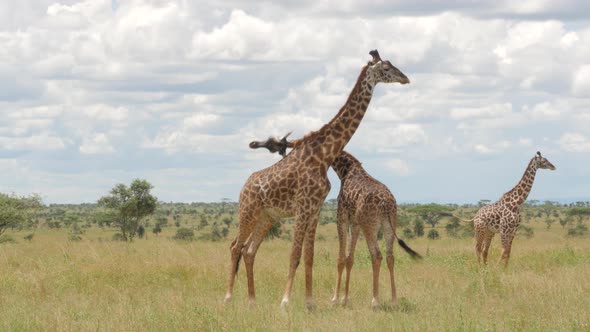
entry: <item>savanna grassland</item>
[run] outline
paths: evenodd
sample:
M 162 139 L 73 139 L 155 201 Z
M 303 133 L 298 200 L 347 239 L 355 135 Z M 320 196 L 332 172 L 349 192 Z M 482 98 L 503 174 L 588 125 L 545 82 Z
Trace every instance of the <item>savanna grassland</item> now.
M 265 241 L 260 248 L 255 266 L 257 305 L 248 306 L 246 281 L 243 265 L 238 275 L 233 301 L 225 306 L 221 303 L 225 292 L 231 239 L 236 230 L 235 223 L 229 225 L 227 236 L 213 242 L 197 236 L 210 228 L 210 224 L 198 231 L 193 241 L 178 241 L 173 239 L 179 225 L 190 225 L 192 221 L 166 212 L 168 224 L 158 236 L 147 230 L 147 238 L 126 242 L 111 240 L 116 229 L 88 225 L 79 240 L 71 240 L 71 230 L 39 227 L 31 240 L 24 240 L 27 230 L 6 232 L 17 241 L 0 244 L 0 331 L 58 330 L 142 330 L 155 331 L 190 330 L 194 331 L 243 330 L 264 331 L 269 330 L 358 331 L 395 330 L 444 331 L 571 331 L 590 330 L 590 242 L 587 236 L 571 237 L 556 223 L 550 228 L 534 218 L 526 225 L 535 231 L 531 238 L 520 236 L 515 239 L 509 268 L 505 271 L 494 266 L 479 267 L 475 259 L 473 238 L 446 237 L 442 223 L 436 226 L 442 236 L 434 241 L 426 236 L 406 240 L 409 245 L 426 257 L 420 262 L 413 261 L 397 246 L 395 271 L 399 302 L 397 306 L 388 305 L 389 294 L 387 270 L 384 263 L 381 270 L 381 309 L 371 310 L 371 263 L 363 238 L 358 246 L 351 284 L 351 303 L 348 307 L 333 306 L 330 301 L 335 283 L 337 248 L 335 224 L 327 221 L 318 227 L 314 269 L 314 292 L 317 308 L 309 313 L 304 304 L 303 266 L 299 267 L 290 308 L 284 312 L 278 308 L 286 280 L 291 240 L 283 238 Z M 489 255 L 493 264 L 500 257 L 499 240 L 495 238 Z M 200 219 L 194 214 L 194 223 Z

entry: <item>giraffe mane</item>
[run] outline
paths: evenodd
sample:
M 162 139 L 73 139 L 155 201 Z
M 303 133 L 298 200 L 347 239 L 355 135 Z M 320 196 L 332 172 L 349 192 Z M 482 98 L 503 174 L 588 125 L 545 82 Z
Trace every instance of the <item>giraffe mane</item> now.
M 327 127 L 331 126 L 333 122 L 344 110 L 349 103 L 352 97 L 360 88 L 360 84 L 366 73 L 369 66 L 365 65 L 362 69 L 357 79 L 355 84 L 346 101 L 337 114 L 326 124 L 316 131 L 312 131 L 308 133 L 301 138 L 290 142 L 288 142 L 293 144 L 293 148 L 296 148 L 302 144 L 302 142 L 313 138 L 319 134 L 323 130 Z

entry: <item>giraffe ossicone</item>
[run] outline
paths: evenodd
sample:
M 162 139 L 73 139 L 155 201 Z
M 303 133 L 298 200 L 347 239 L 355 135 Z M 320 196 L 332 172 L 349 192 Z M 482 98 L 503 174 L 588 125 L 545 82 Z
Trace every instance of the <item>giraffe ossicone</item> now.
M 266 212 L 279 210 L 286 214 L 296 216 L 288 277 L 281 305 L 286 306 L 289 302 L 295 273 L 305 247 L 304 257 L 306 294 L 306 302 L 309 308 L 313 306 L 312 286 L 312 270 L 314 254 L 314 240 L 321 207 L 330 189 L 330 183 L 327 176 L 328 167 L 342 151 L 355 132 L 364 116 L 372 96 L 374 87 L 379 83 L 395 83 L 406 84 L 410 81 L 403 73 L 389 62 L 371 53 L 373 62 L 363 67 L 352 90 L 345 103 L 333 119 L 318 130 L 303 137 L 287 156 L 271 166 L 253 173 L 242 187 L 239 200 L 239 231 L 230 248 L 230 269 L 227 292 L 225 298 L 226 303 L 232 298 L 234 283 L 240 260 L 243 256 L 246 269 L 249 299 L 254 302 L 255 296 L 253 264 L 258 249 L 268 230 L 276 220 L 276 215 Z

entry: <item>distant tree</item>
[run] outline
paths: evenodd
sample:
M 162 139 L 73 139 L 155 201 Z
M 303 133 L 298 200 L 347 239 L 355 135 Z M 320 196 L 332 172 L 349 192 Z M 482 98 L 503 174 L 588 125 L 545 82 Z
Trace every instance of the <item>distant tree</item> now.
M 569 229 L 567 234 L 568 236 L 577 237 L 586 235 L 588 232 L 588 228 L 585 224 L 579 223 L 574 227 Z
M 406 228 L 403 229 L 402 233 L 404 238 L 411 239 L 415 237 L 415 236 L 412 230 L 411 229 L 406 227 Z
M 482 200 L 478 201 L 478 207 L 482 207 L 490 203 L 492 201 L 488 199 L 480 199 Z
M 547 217 L 544 219 L 544 223 L 545 222 L 547 226 L 547 227 L 545 228 L 550 229 L 551 225 L 557 220 Z
M 460 221 L 456 218 L 452 218 L 447 224 L 445 227 L 445 229 L 447 233 L 448 236 L 453 237 L 459 237 L 459 236 L 458 232 L 461 226 L 461 225 Z
M 203 214 L 201 214 L 200 217 L 200 219 L 198 227 L 197 227 L 199 230 L 204 228 L 204 227 L 208 226 L 208 222 L 207 217 Z
M 153 227 L 152 231 L 156 236 L 160 233 L 161 233 L 162 230 L 160 224 L 156 224 L 154 228 Z
M 0 193 L 0 235 L 5 232 L 6 229 L 11 228 L 30 226 L 34 224 L 36 220 L 32 218 L 35 212 L 42 207 L 42 203 L 40 197 L 36 195 L 26 196 L 19 196 Z
M 570 222 L 571 224 L 571 217 L 567 216 L 569 217 L 559 218 L 559 224 L 563 227 L 561 228 L 565 228 Z
M 580 223 L 586 218 L 590 216 L 590 207 L 578 206 L 572 208 L 568 210 L 567 215 L 572 217 L 576 217 L 578 222 L 579 223 Z
M 519 226 L 516 234 L 519 235 L 525 236 L 527 238 L 532 238 L 534 235 L 534 230 L 530 227 L 523 224 L 520 224 Z
M 141 240 L 144 237 L 145 233 L 145 229 L 143 225 L 139 225 L 138 229 L 137 230 L 137 235 Z
M 415 219 L 414 222 L 414 233 L 416 237 L 420 237 L 424 236 L 424 223 L 419 219 Z
M 176 233 L 174 237 L 173 235 L 173 239 L 180 240 L 188 241 L 192 241 L 194 237 L 194 233 L 193 230 L 186 228 L 179 228 Z
M 438 222 L 442 212 L 449 212 L 453 210 L 453 209 L 447 206 L 436 204 L 432 204 L 420 205 L 410 208 L 409 212 L 413 213 L 421 217 L 425 222 L 429 224 L 434 228 Z
M 120 228 L 122 237 L 127 241 L 132 241 L 136 234 L 139 227 L 142 223 L 144 218 L 154 213 L 157 203 L 157 198 L 150 193 L 153 186 L 145 180 L 135 179 L 128 188 L 123 184 L 118 184 L 111 190 L 110 195 L 102 197 L 98 202 L 99 206 L 106 208 L 114 212 L 114 217 L 113 224 Z
M 228 227 L 231 225 L 232 221 L 232 219 L 228 217 L 224 217 L 226 218 L 223 218 L 222 222 Z
M 430 229 L 427 235 L 428 238 L 432 240 L 435 240 L 439 238 L 440 237 L 438 231 L 436 229 L 432 228 L 433 229 Z

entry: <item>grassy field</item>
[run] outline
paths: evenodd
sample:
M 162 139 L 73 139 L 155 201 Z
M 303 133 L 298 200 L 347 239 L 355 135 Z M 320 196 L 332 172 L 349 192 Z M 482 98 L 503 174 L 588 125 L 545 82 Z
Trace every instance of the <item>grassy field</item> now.
M 19 242 L 0 244 L 0 331 L 57 330 L 122 330 L 263 331 L 267 330 L 360 331 L 396 330 L 443 331 L 590 331 L 590 242 L 587 238 L 573 239 L 565 237 L 559 226 L 546 231 L 543 224 L 535 225 L 535 237 L 515 239 L 510 267 L 505 271 L 493 267 L 481 268 L 476 263 L 472 239 L 453 239 L 445 237 L 439 240 L 415 239 L 406 242 L 426 257 L 422 262 L 414 262 L 396 246 L 396 282 L 400 301 L 397 307 L 385 306 L 376 312 L 371 309 L 371 271 L 369 255 L 363 240 L 358 246 L 351 286 L 351 304 L 347 307 L 333 307 L 330 302 L 335 282 L 337 246 L 334 223 L 317 229 L 323 240 L 317 240 L 314 269 L 314 292 L 317 308 L 311 313 L 304 306 L 303 266 L 298 271 L 291 306 L 287 311 L 280 310 L 279 305 L 286 279 L 290 242 L 283 240 L 266 241 L 261 247 L 255 267 L 257 306 L 247 306 L 246 283 L 243 267 L 238 275 L 233 302 L 224 306 L 221 301 L 225 292 L 229 255 L 229 239 L 218 242 L 177 242 L 170 239 L 173 230 L 128 244 L 109 240 L 112 234 L 98 229 L 89 230 L 82 241 L 69 242 L 65 231 L 43 230 L 37 232 L 31 243 L 22 239 L 23 233 L 11 233 Z M 387 271 L 383 263 L 381 278 L 381 303 L 388 301 Z M 499 240 L 495 237 L 490 254 L 493 263 L 499 258 Z

